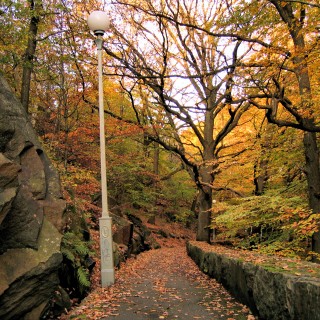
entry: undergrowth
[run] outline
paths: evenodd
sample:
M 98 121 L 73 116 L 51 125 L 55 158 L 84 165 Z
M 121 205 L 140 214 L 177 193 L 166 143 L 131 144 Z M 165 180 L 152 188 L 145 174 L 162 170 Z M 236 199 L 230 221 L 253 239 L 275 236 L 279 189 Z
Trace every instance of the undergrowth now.
M 70 277 L 70 280 L 67 281 L 68 285 L 75 285 L 75 281 L 71 279 L 76 279 L 77 286 L 79 291 L 81 295 L 85 294 L 91 285 L 89 271 L 86 265 L 86 260 L 92 253 L 90 249 L 90 243 L 83 240 L 83 239 L 73 232 L 67 232 L 63 235 L 61 247 L 61 251 L 64 257 L 64 266 L 68 269 L 67 276 L 64 277 Z M 68 265 L 73 268 L 67 267 Z
M 216 231 L 216 239 L 231 242 L 236 247 L 252 250 L 256 250 L 262 253 L 273 254 L 290 257 L 299 257 L 305 259 L 311 259 L 312 255 L 311 251 L 311 240 L 312 234 L 318 230 L 318 225 L 320 221 L 320 214 L 314 214 L 309 210 L 305 200 L 297 196 L 289 197 L 285 197 L 280 193 L 276 194 L 259 196 L 232 199 L 227 202 L 223 202 L 217 203 L 213 210 L 212 228 Z

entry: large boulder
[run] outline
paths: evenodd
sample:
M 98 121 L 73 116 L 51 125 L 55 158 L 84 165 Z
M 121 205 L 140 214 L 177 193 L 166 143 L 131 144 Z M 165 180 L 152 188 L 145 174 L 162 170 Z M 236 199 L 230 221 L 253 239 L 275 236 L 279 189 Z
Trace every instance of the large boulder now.
M 59 176 L 51 164 L 39 142 L 26 113 L 17 99 L 12 93 L 4 78 L 0 74 L 0 280 L 0 319 L 6 320 L 13 319 L 34 320 L 39 319 L 42 311 L 59 284 L 58 272 L 62 259 L 60 251 L 61 237 L 61 231 L 63 224 L 63 214 L 65 206 L 60 187 Z
M 114 214 L 111 214 L 114 229 L 113 232 L 113 241 L 118 244 L 122 244 L 128 247 L 130 247 L 132 242 L 132 238 L 134 227 L 133 223 L 127 219 Z

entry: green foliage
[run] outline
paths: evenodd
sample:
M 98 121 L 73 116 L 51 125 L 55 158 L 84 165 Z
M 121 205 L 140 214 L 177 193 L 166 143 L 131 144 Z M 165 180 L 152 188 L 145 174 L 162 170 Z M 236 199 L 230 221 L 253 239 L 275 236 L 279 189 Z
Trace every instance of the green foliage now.
M 187 173 L 184 170 L 178 173 L 171 179 L 162 183 L 161 194 L 159 194 L 158 202 L 159 201 L 166 204 L 166 207 L 164 208 L 165 214 L 171 219 L 169 220 L 185 223 L 189 221 L 194 217 L 194 213 L 191 210 L 193 200 L 195 196 L 195 188 Z
M 287 197 L 279 192 L 277 194 L 274 189 L 273 192 L 262 196 L 257 196 L 240 199 L 234 199 L 228 203 L 221 204 L 215 209 L 212 227 L 218 230 L 217 239 L 224 240 L 231 240 L 236 246 L 252 250 L 257 250 L 264 253 L 307 258 L 309 254 L 312 234 L 318 230 L 318 225 L 320 221 L 320 214 L 314 214 L 309 210 L 305 199 L 298 196 Z
M 151 209 L 154 203 L 156 195 L 156 191 L 153 187 L 155 178 L 148 169 L 144 168 L 138 158 L 139 154 L 136 154 L 137 161 L 133 162 L 129 162 L 125 161 L 111 168 L 113 174 L 108 177 L 108 182 L 110 193 L 118 202 L 124 205 L 129 203 L 136 208 L 141 208 L 147 211 Z
M 62 253 L 64 254 L 65 250 L 71 252 L 76 255 L 81 257 L 91 253 L 91 252 L 88 246 L 88 243 L 84 241 L 78 236 L 75 233 L 71 232 L 66 232 L 63 237 L 62 242 Z
M 88 270 L 83 267 L 79 267 L 77 270 L 77 277 L 80 284 L 83 288 L 89 288 L 91 284 L 89 278 Z
M 151 143 L 147 146 L 143 146 L 143 136 L 135 135 L 133 140 L 133 136 L 123 141 L 116 141 L 108 146 L 108 158 L 110 162 L 108 170 L 108 185 L 109 195 L 120 205 L 130 210 L 134 209 L 139 211 L 143 214 L 149 215 L 150 213 L 168 216 L 171 220 L 184 222 L 187 221 L 189 216 L 194 214 L 190 211 L 195 192 L 195 188 L 187 171 L 180 169 L 181 165 L 180 161 L 162 149 L 159 150 L 159 166 L 158 171 L 156 174 L 154 168 L 155 146 Z
M 63 255 L 72 266 L 76 273 L 76 277 L 75 277 L 78 281 L 79 289 L 81 293 L 84 293 L 91 285 L 89 277 L 89 272 L 85 265 L 85 261 L 86 257 L 92 253 L 89 247 L 89 243 L 84 241 L 80 236 L 72 232 L 66 232 L 62 238 L 61 251 Z

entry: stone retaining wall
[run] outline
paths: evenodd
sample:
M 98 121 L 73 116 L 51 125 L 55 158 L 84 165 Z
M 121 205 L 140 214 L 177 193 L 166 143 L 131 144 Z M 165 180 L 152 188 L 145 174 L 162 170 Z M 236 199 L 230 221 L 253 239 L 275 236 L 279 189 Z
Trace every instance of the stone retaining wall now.
M 189 255 L 195 262 L 203 272 L 216 279 L 221 283 L 240 301 L 248 306 L 259 319 L 274 320 L 294 319 L 297 320 L 320 320 L 320 279 L 307 276 L 297 276 L 289 273 L 279 272 L 275 272 L 256 264 L 244 261 L 214 252 L 207 252 L 197 246 L 197 242 L 188 242 L 187 249 Z

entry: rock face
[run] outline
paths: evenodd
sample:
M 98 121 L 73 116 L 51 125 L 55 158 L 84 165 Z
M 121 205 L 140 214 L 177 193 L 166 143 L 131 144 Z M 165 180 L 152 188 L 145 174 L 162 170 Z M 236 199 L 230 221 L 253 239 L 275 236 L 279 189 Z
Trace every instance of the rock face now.
M 62 198 L 58 174 L 51 165 L 40 144 L 29 120 L 19 101 L 15 98 L 4 79 L 0 76 L 0 319 L 6 320 L 13 319 L 35 320 L 39 318 L 43 309 L 59 283 L 57 272 L 62 260 L 60 251 L 62 218 L 65 207 L 65 202 Z
M 160 247 L 160 246 L 157 242 L 153 236 L 152 231 L 147 228 L 140 218 L 132 214 L 122 215 L 122 216 L 111 214 L 112 219 L 113 223 L 114 259 L 114 263 L 116 267 L 119 267 L 121 262 L 125 261 L 130 255 L 136 255 L 144 251 L 152 249 L 156 249 Z
M 271 271 L 261 266 L 246 262 L 220 254 L 213 252 L 206 252 L 191 242 L 187 244 L 187 250 L 190 257 L 194 260 L 201 270 L 221 283 L 237 298 L 243 303 L 250 307 L 253 312 L 259 316 L 259 319 L 272 320 L 283 320 L 287 319 L 298 320 L 306 319 L 311 320 L 320 320 L 319 306 L 320 296 L 320 279 L 311 277 L 306 277 L 298 276 L 286 273 Z

